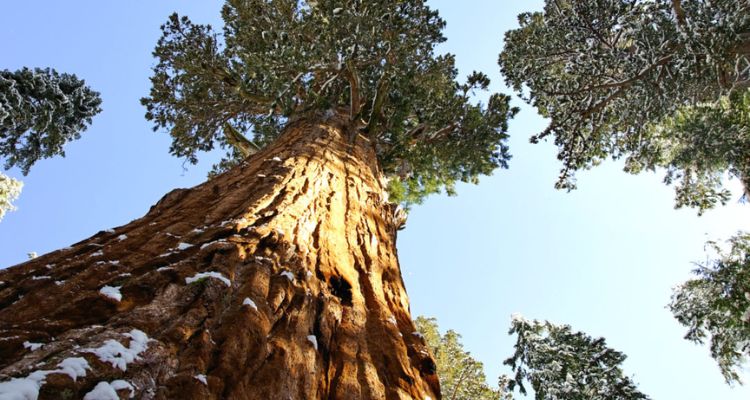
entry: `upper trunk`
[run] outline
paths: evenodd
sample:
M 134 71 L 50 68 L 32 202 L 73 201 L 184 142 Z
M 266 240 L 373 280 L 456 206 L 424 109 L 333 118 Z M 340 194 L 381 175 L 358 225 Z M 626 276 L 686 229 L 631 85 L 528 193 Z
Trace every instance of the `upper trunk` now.
M 396 254 L 394 205 L 386 201 L 376 158 L 371 145 L 349 125 L 346 116 L 332 115 L 302 119 L 290 124 L 276 142 L 232 170 L 194 188 L 171 191 L 142 218 L 115 229 L 101 232 L 84 241 L 0 272 L 0 332 L 0 387 L 0 396 L 26 389 L 29 395 L 10 398 L 60 398 L 81 398 L 95 387 L 103 393 L 127 386 L 122 381 L 109 385 L 99 383 L 124 380 L 132 384 L 135 398 L 226 399 L 411 399 L 440 398 L 434 363 L 412 322 Z M 124 398 L 129 389 L 117 392 Z

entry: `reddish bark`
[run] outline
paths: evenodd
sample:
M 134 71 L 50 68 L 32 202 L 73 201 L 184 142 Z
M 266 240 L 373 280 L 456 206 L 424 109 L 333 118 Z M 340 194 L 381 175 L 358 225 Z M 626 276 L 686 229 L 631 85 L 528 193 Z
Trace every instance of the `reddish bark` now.
M 386 200 L 374 151 L 364 136 L 353 134 L 345 116 L 303 118 L 289 125 L 279 140 L 230 171 L 192 189 L 178 189 L 167 194 L 144 217 L 111 231 L 104 231 L 74 245 L 0 272 L 0 355 L 0 382 L 26 377 L 33 371 L 54 370 L 63 359 L 83 356 L 91 368 L 75 381 L 63 373 L 48 373 L 40 391 L 40 398 L 81 398 L 101 381 L 125 380 L 135 387 L 135 398 L 223 399 L 439 399 L 439 391 L 434 362 L 413 324 L 398 263 L 395 244 L 394 205 Z M 137 342 L 122 335 L 137 328 L 152 340 L 124 372 L 86 349 L 100 348 L 106 340 L 115 340 L 126 347 L 137 348 Z M 118 287 L 122 297 L 119 301 L 99 292 L 103 286 Z M 222 274 L 187 283 L 186 279 L 208 271 Z M 33 351 L 24 347 L 24 341 L 45 344 Z M 127 388 L 117 393 L 127 399 Z

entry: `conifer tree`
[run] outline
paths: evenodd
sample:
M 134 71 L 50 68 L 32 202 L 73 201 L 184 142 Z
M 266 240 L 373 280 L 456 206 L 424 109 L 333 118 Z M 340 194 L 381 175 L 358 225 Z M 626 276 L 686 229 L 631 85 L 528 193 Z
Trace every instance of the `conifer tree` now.
M 696 206 L 700 212 L 729 200 L 731 194 L 721 185 L 725 173 L 742 181 L 746 190 L 750 187 L 750 6 L 745 0 L 706 1 L 688 0 L 547 0 L 543 11 L 519 15 L 520 28 L 507 32 L 499 63 L 508 83 L 551 122 L 548 128 L 531 138 L 533 143 L 553 136 L 563 165 L 557 187 L 575 189 L 575 171 L 593 167 L 607 158 L 625 158 L 625 170 L 631 173 L 666 168 L 665 183 L 676 183 L 676 206 Z
M 537 400 L 564 400 L 571 399 L 604 400 L 625 400 L 648 399 L 646 395 L 638 391 L 636 386 L 631 379 L 624 375 L 621 365 L 627 356 L 608 347 L 604 338 L 594 338 L 582 332 L 577 332 L 567 325 L 556 325 L 546 321 L 528 320 L 520 316 L 513 316 L 509 334 L 517 336 L 514 354 L 503 363 L 513 368 L 514 376 L 508 383 L 508 389 L 512 392 L 517 386 L 522 394 L 527 394 L 526 384 L 530 384 Z
M 487 385 L 482 363 L 474 359 L 469 352 L 465 351 L 460 341 L 461 335 L 450 329 L 444 334 L 440 334 L 436 319 L 419 316 L 414 322 L 420 334 L 424 336 L 426 342 L 434 356 L 437 367 L 437 373 L 440 378 L 441 388 L 444 400 L 507 400 L 511 399 L 510 393 L 503 392 L 503 388 L 495 389 Z
M 703 343 L 708 340 L 711 354 L 716 361 L 727 383 L 742 383 L 740 376 L 740 369 L 750 355 L 750 235 L 741 233 L 729 240 L 730 250 L 725 251 L 716 243 L 708 243 L 719 257 L 700 266 L 694 271 L 697 277 L 684 283 L 676 288 L 669 307 L 676 319 L 688 329 L 685 338 L 696 343 Z
M 25 176 L 34 163 L 41 159 L 65 154 L 63 147 L 66 143 L 80 138 L 81 132 L 85 130 L 95 115 L 101 111 L 99 94 L 86 86 L 84 81 L 71 74 L 59 73 L 53 69 L 32 69 L 24 68 L 14 72 L 7 70 L 0 71 L 0 157 L 5 158 L 5 168 L 19 167 Z

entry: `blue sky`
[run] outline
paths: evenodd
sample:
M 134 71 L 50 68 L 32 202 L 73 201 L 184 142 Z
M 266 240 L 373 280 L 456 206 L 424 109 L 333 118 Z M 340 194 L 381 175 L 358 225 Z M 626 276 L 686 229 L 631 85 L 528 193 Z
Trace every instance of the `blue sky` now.
M 413 315 L 436 316 L 442 328 L 462 333 L 466 347 L 484 363 L 491 382 L 503 371 L 502 360 L 511 354 L 512 339 L 506 334 L 512 312 L 565 324 L 606 338 L 611 346 L 629 355 L 625 369 L 653 399 L 748 399 L 750 387 L 727 387 L 706 348 L 681 340 L 684 332 L 665 308 L 673 286 L 690 277 L 691 262 L 705 260 L 703 245 L 707 239 L 722 239 L 747 226 L 750 207 L 734 203 L 698 218 L 694 210 L 673 210 L 673 190 L 661 184 L 661 174 L 626 175 L 616 162 L 579 174 L 579 189 L 569 194 L 552 189 L 559 167 L 552 144 L 529 145 L 527 137 L 542 130 L 546 123 L 530 108 L 524 107 L 511 126 L 511 167 L 481 180 L 480 186 L 460 185 L 458 197 L 433 196 L 412 211 L 406 229 L 399 234 L 399 252 Z M 220 0 L 111 2 L 75 0 L 60 2 L 31 0 L 6 4 L 0 14 L 0 68 L 47 67 L 75 73 L 103 95 L 103 110 L 81 140 L 66 146 L 67 157 L 42 161 L 24 178 L 14 169 L 8 173 L 26 182 L 17 210 L 0 222 L 0 268 L 22 262 L 29 251 L 44 253 L 69 245 L 106 228 L 122 225 L 143 215 L 164 193 L 176 187 L 190 187 L 203 181 L 213 160 L 209 155 L 199 165 L 183 170 L 183 161 L 168 155 L 169 135 L 152 132 L 137 100 L 148 92 L 152 49 L 159 35 L 159 26 L 173 10 L 219 27 Z M 478 69 L 491 75 L 494 90 L 505 91 L 496 62 L 504 31 L 514 27 L 517 13 L 542 7 L 540 0 L 431 0 L 448 22 L 446 34 L 449 40 L 440 50 L 455 53 L 462 76 Z

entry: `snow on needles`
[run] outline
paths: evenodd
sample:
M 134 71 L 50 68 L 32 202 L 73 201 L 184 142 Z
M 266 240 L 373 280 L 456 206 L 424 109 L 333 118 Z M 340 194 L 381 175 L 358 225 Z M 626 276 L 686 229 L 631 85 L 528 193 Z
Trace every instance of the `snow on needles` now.
M 526 321 L 522 314 L 518 313 L 515 313 L 511 314 L 511 320 L 515 322 L 521 322 Z
M 198 273 L 191 277 L 185 279 L 187 285 L 188 284 L 199 281 L 206 278 L 213 278 L 218 279 L 228 286 L 231 286 L 231 281 L 225 277 L 221 273 L 215 272 L 206 272 L 202 273 Z
M 102 362 L 109 363 L 113 366 L 125 371 L 127 370 L 127 364 L 131 363 L 139 358 L 139 354 L 147 349 L 149 338 L 145 333 L 137 329 L 133 329 L 128 333 L 123 334 L 131 339 L 127 348 L 119 342 L 112 339 L 105 341 L 103 345 L 95 349 L 87 349 L 83 351 L 95 354 Z

